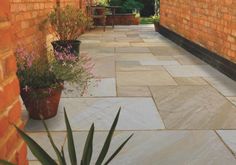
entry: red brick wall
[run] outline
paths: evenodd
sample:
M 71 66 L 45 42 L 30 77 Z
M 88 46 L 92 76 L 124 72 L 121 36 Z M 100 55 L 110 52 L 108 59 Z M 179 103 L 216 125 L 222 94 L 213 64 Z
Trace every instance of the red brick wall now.
M 42 42 L 42 45 L 46 40 L 46 36 L 45 31 L 43 31 L 39 30 L 39 26 L 42 22 L 42 21 L 46 19 L 48 14 L 53 8 L 56 4 L 56 0 L 11 0 L 10 11 L 11 9 L 11 21 L 13 25 L 14 29 L 13 30 L 15 39 L 14 40 L 22 44 L 26 45 L 30 45 L 33 41 Z M 60 0 L 61 4 L 62 7 L 66 5 L 67 4 L 76 6 L 81 8 L 85 8 L 86 4 L 86 0 Z
M 37 44 L 44 44 L 46 40 L 47 33 L 43 32 L 39 30 L 39 25 L 47 16 L 47 15 L 56 3 L 56 0 L 0 0 L 0 159 L 3 159 L 11 161 L 19 165 L 27 165 L 28 162 L 26 158 L 27 152 L 26 145 L 19 136 L 14 128 L 11 124 L 14 124 L 22 128 L 23 127 L 23 123 L 21 119 L 21 114 L 22 108 L 19 99 L 19 83 L 16 74 L 17 67 L 16 66 L 16 62 L 14 54 L 14 49 L 17 43 L 22 43 L 26 45 L 30 45 L 32 41 L 37 41 Z M 86 5 L 86 0 L 61 0 L 62 7 L 66 4 L 75 5 L 84 9 Z
M 11 25 L 7 15 L 10 16 L 10 2 L 7 0 L 3 0 L 5 1 L 1 1 L 0 8 L 0 68 L 0 159 L 6 159 L 15 163 L 19 165 L 27 165 L 26 156 L 26 146 L 18 135 L 15 129 L 11 124 L 12 123 L 16 124 L 17 126 L 22 127 L 23 123 L 21 119 L 21 105 L 19 101 L 19 83 L 15 73 L 16 73 L 16 63 L 12 47 L 13 43 L 12 40 Z
M 218 54 L 231 61 L 236 62 L 236 0 L 161 0 L 161 9 L 160 7 L 161 15 L 161 25 L 162 25 L 177 33 L 186 38 Z

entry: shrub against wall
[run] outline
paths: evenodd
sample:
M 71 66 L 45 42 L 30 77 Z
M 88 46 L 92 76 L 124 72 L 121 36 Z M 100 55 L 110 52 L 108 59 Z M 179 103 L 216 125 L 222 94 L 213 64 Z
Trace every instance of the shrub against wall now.
M 207 48 L 212 51 L 236 63 L 236 0 L 225 0 L 217 1 L 213 0 L 203 1 L 195 1 L 173 0 L 161 0 L 160 8 L 161 20 L 161 25 L 162 25 L 190 40 L 202 46 Z

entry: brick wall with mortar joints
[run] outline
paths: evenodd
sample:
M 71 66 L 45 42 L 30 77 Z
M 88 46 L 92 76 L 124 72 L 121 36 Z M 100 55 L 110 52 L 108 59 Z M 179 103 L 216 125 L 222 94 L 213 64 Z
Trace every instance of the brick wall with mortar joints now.
M 45 20 L 50 12 L 56 5 L 56 0 L 11 0 L 10 9 L 11 13 L 10 18 L 12 24 L 14 28 L 13 31 L 14 33 L 15 47 L 17 43 L 21 44 L 26 45 L 30 48 L 32 48 L 31 43 L 34 42 L 41 43 L 41 45 L 47 44 L 46 43 L 48 33 L 44 31 L 39 28 L 40 24 L 42 24 L 43 20 Z M 85 9 L 86 5 L 86 0 L 60 0 L 61 6 L 62 8 L 66 5 L 71 5 L 75 6 L 79 8 Z
M 14 124 L 22 128 L 23 127 L 23 123 L 21 119 L 21 114 L 22 108 L 19 99 L 19 84 L 18 80 L 16 76 L 16 69 L 17 71 L 16 63 L 12 47 L 13 46 L 11 28 L 11 24 L 9 20 L 10 12 L 10 1 L 6 0 L 3 2 L 1 2 L 0 9 L 0 37 L 1 35 L 0 42 L 0 126 L 1 124 L 0 131 L 0 159 L 5 159 L 9 161 L 13 162 L 19 165 L 27 165 L 28 163 L 26 157 L 27 153 L 26 150 L 26 146 L 22 139 L 20 138 L 12 124 Z
M 42 32 L 38 29 L 38 25 L 45 19 L 55 4 L 55 0 L 5 0 L 0 2 L 0 73 L 0 143 L 0 159 L 4 159 L 10 161 L 19 165 L 28 165 L 27 156 L 27 148 L 25 144 L 16 131 L 12 125 L 13 124 L 17 125 L 18 127 L 23 128 L 24 124 L 21 118 L 22 109 L 19 98 L 20 92 L 18 79 L 16 73 L 17 68 L 14 53 L 14 49 L 18 42 L 26 45 L 31 44 L 32 40 L 35 40 L 35 36 L 37 36 L 37 42 L 43 44 L 45 43 L 47 34 Z M 69 3 L 73 5 L 81 6 L 85 7 L 85 1 L 81 2 L 78 0 L 61 0 L 62 6 Z
M 193 0 L 195 1 L 187 0 L 161 0 L 161 9 L 160 7 L 161 15 L 161 25 L 162 25 L 186 38 L 220 55 L 225 58 L 230 60 L 236 62 L 236 0 Z

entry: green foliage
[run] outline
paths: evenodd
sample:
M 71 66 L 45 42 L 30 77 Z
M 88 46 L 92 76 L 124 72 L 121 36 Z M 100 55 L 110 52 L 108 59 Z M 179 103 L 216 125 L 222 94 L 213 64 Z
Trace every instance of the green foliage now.
M 46 151 L 41 148 L 36 142 L 25 133 L 17 127 L 15 126 L 19 134 L 23 139 L 26 143 L 31 151 L 38 160 L 44 165 L 67 165 L 64 154 L 63 148 L 63 146 L 61 151 L 59 151 L 59 150 L 54 143 L 50 133 L 44 121 L 43 122 L 49 138 L 49 140 L 53 148 L 56 153 L 58 159 L 58 163 L 55 162 L 52 157 L 49 156 Z M 87 137 L 82 157 L 80 165 L 90 165 L 91 157 L 92 159 L 93 148 L 94 126 L 94 124 L 92 124 Z M 112 138 L 119 118 L 120 112 L 120 108 L 113 123 L 106 139 L 102 149 L 96 162 L 95 165 L 102 165 L 109 149 Z M 67 129 L 67 133 L 68 151 L 70 158 L 71 165 L 77 165 L 77 162 L 75 150 L 73 135 L 71 127 L 65 110 L 64 109 L 66 127 Z M 121 150 L 130 139 L 133 135 L 132 133 L 118 148 L 108 159 L 103 165 L 107 165 Z M 12 165 L 11 163 L 0 159 L 0 163 L 4 165 Z
M 70 83 L 77 83 L 80 89 L 84 90 L 87 86 L 89 80 L 94 77 L 91 71 L 94 65 L 91 60 L 91 58 L 83 54 L 77 56 L 73 54 L 68 51 L 60 52 L 56 52 L 48 51 L 44 47 L 40 54 L 39 51 L 33 52 L 35 51 L 29 51 L 21 45 L 15 52 L 16 56 L 18 69 L 17 71 L 17 75 L 19 79 L 21 88 L 27 92 L 30 91 L 31 96 L 35 98 L 44 97 L 50 94 L 50 90 L 56 88 L 61 87 L 63 82 L 66 81 Z M 48 92 L 44 90 L 44 93 L 40 93 L 37 89 L 48 89 Z
M 121 9 L 118 9 L 118 14 L 119 12 L 122 13 L 130 13 L 134 10 L 140 10 L 144 7 L 142 3 L 141 3 L 136 0 L 110 0 L 109 4 L 112 6 L 121 6 Z
M 131 12 L 136 9 L 136 10 L 140 10 L 145 6 L 143 4 L 135 0 L 127 0 L 123 3 L 122 8 L 122 10 L 127 12 Z
M 109 3 L 110 6 L 122 6 L 123 4 L 126 0 L 110 0 Z
M 151 17 L 153 18 L 152 19 L 153 23 L 159 23 L 160 21 L 160 15 L 155 15 Z
M 96 3 L 94 4 L 101 6 L 108 6 L 109 5 L 108 0 L 98 0 L 94 2 Z
M 153 20 L 152 17 L 141 17 L 140 22 L 140 24 L 153 24 Z
M 159 15 L 160 13 L 159 14 L 160 10 L 160 0 L 155 0 L 155 15 Z
M 91 18 L 86 16 L 83 11 L 72 6 L 67 5 L 66 7 L 62 9 L 56 7 L 49 15 L 48 19 L 51 25 L 52 29 L 55 33 L 59 40 L 74 40 L 78 38 L 80 34 L 80 30 L 81 28 L 85 28 L 91 25 Z

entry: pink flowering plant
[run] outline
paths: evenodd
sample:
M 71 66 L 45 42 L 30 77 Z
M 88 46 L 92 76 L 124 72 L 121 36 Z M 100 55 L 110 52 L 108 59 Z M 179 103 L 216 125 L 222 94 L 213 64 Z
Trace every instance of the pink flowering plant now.
M 94 66 L 92 59 L 85 54 L 81 54 L 80 56 L 76 56 L 68 51 L 60 52 L 55 52 L 49 51 L 45 48 L 40 51 L 29 51 L 22 47 L 17 48 L 15 53 L 16 55 L 18 68 L 17 75 L 19 79 L 20 83 L 21 89 L 27 92 L 31 92 L 34 96 L 38 97 L 37 92 L 33 92 L 39 89 L 46 89 L 47 93 L 45 94 L 48 95 L 52 89 L 56 89 L 63 86 L 64 81 L 71 83 L 76 83 L 80 87 L 81 91 L 85 90 L 89 81 L 94 77 L 92 70 Z

